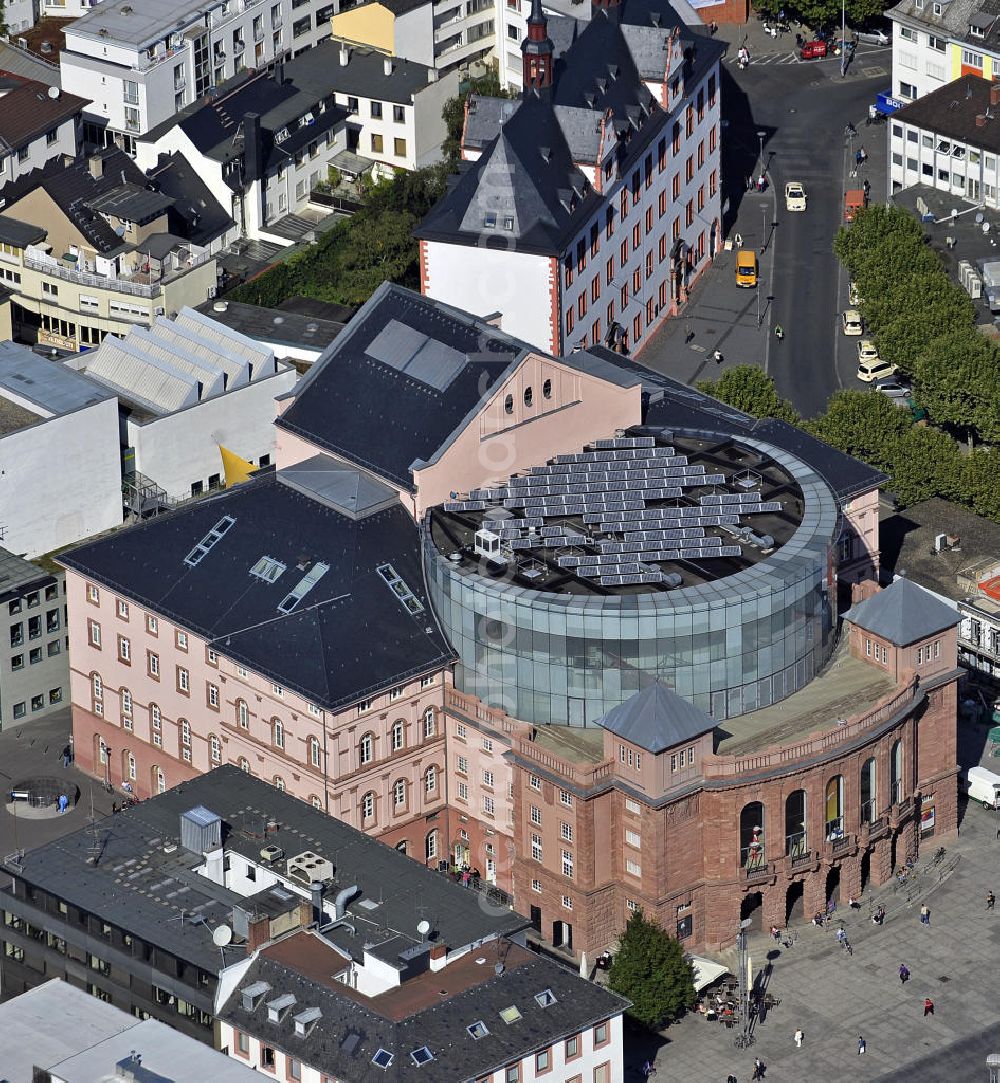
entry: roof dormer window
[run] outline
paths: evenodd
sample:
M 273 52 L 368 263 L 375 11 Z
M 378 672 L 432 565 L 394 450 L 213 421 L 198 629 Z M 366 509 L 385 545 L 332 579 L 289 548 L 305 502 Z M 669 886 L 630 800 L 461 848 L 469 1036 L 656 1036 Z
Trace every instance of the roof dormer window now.
M 984 39 L 986 35 L 986 28 L 975 24 L 970 24 L 969 30 L 970 36 L 979 39 Z

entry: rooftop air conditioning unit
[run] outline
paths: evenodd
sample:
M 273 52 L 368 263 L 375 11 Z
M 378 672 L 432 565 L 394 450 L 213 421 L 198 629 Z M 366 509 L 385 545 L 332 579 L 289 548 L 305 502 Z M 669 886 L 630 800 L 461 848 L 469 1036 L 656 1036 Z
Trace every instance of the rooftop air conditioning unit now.
M 260 855 L 263 860 L 270 863 L 279 860 L 284 857 L 284 850 L 280 847 L 272 844 L 264 847 L 260 850 Z
M 307 885 L 315 882 L 333 879 L 333 866 L 330 861 L 311 851 L 306 851 L 289 859 L 287 863 L 287 876 Z

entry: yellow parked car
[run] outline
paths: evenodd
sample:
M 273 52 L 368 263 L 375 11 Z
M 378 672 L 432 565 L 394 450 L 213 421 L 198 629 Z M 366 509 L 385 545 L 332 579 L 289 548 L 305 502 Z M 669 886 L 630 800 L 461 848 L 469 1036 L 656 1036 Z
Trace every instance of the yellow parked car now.
M 757 287 L 758 273 L 758 263 L 756 254 L 749 250 L 742 249 L 737 252 L 735 277 L 737 285 L 741 287 Z

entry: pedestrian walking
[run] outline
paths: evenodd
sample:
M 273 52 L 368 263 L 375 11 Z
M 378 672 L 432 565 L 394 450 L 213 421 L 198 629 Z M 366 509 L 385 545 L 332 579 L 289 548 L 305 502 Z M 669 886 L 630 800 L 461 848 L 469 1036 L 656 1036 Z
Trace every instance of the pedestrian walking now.
M 726 1083 L 738 1083 L 737 1077 L 732 1074 L 728 1074 Z
M 774 329 L 774 333 L 776 337 L 779 341 L 784 339 L 784 330 L 780 324 L 776 324 Z
M 866 1039 L 862 1036 L 858 1036 L 858 1055 L 863 1055 L 866 1051 Z
M 910 979 L 910 972 L 905 963 L 901 963 L 898 972 L 901 983 L 904 984 Z
M 694 339 L 695 335 L 689 324 L 685 324 L 685 344 L 690 343 Z
M 930 1015 L 934 1015 L 934 1004 L 931 998 L 925 998 L 924 1003 L 924 1017 Z
M 861 147 L 855 153 L 855 157 L 856 167 L 860 167 L 862 163 L 863 159 L 863 152 Z
M 804 1033 L 801 1029 L 797 1029 L 794 1035 L 794 1040 L 797 1048 L 801 1048 L 804 1037 Z
M 761 1080 L 765 1079 L 766 1065 L 759 1057 L 754 1060 L 754 1070 L 751 1079 L 754 1080 Z
M 717 365 L 721 365 L 724 361 L 723 355 L 720 350 L 716 349 L 713 353 L 712 357 Z
M 71 751 L 69 745 L 64 747 L 62 754 L 63 768 L 68 768 L 71 760 Z M 998 837 L 1000 837 L 1000 832 L 998 832 Z
M 988 891 L 986 898 L 986 910 L 993 910 L 995 905 L 995 897 L 993 891 Z
M 930 911 L 926 904 L 922 904 L 920 911 L 920 920 L 922 924 L 929 926 L 930 924 Z
M 847 937 L 846 931 L 842 925 L 836 932 L 836 937 L 839 943 L 843 944 L 846 941 Z

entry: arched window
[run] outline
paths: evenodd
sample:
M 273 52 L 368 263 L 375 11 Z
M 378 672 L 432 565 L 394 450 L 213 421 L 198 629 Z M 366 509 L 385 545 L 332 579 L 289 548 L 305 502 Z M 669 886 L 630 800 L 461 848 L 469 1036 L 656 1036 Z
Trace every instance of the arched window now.
M 108 761 L 108 748 L 102 737 L 99 740 L 99 763 L 102 765 L 107 765 Z
M 368 792 L 362 797 L 361 804 L 361 809 L 362 823 L 367 824 L 375 819 L 375 796 L 373 792 Z
M 210 733 L 209 739 L 211 763 L 219 765 L 222 761 L 222 753 L 221 742 L 218 736 Z
M 806 821 L 806 795 L 804 790 L 798 789 L 788 795 L 785 802 L 785 818 L 786 854 L 796 857 L 808 852 Z
M 893 804 L 899 804 L 904 798 L 903 767 L 903 749 L 901 740 L 896 740 L 892 746 L 890 758 L 890 767 L 891 775 L 890 788 L 891 792 L 890 797 Z
M 247 774 L 251 774 L 249 761 L 244 757 L 240 757 L 239 764 L 240 770 Z
M 164 793 L 166 789 L 166 784 L 165 775 L 162 769 L 158 766 L 154 766 L 151 771 L 152 777 L 153 789 L 155 793 Z
M 310 737 L 309 742 L 309 755 L 312 766 L 319 767 L 321 763 L 321 750 L 319 740 L 315 737 Z
M 182 718 L 178 720 L 180 737 L 180 742 L 182 749 L 190 749 L 191 745 L 191 733 L 190 724 L 188 720 Z
M 248 729 L 249 723 L 249 709 L 247 703 L 242 700 L 238 700 L 236 706 L 236 713 L 238 725 L 244 729 Z
M 278 791 L 283 792 L 285 791 L 285 783 L 283 779 L 279 776 L 275 776 L 273 780 L 273 784 Z
M 428 707 L 425 711 L 423 716 L 424 722 L 424 735 L 425 739 L 433 737 L 436 732 L 436 717 L 434 707 Z
M 157 704 L 150 704 L 150 723 L 152 743 L 155 747 L 162 747 L 162 718 L 160 709 Z
M 400 719 L 394 722 L 391 728 L 391 746 L 393 751 L 397 751 L 405 748 L 405 724 L 404 720 Z
M 864 762 L 861 769 L 860 782 L 860 822 L 871 824 L 877 817 L 877 794 L 876 789 L 877 773 L 875 757 L 871 757 Z
M 135 757 L 131 751 L 128 751 L 126 758 L 126 771 L 128 779 L 135 782 L 137 775 L 137 767 Z
M 406 854 L 408 849 L 408 845 L 407 840 L 402 840 L 396 844 L 395 849 L 401 853 Z
M 435 859 L 438 854 L 438 830 L 433 828 L 425 837 L 425 859 L 430 860 Z
M 436 794 L 437 782 L 436 783 L 437 775 L 436 767 L 433 765 L 428 767 L 424 775 L 424 784 L 425 794 L 429 796 Z
M 844 780 L 842 775 L 836 775 L 829 780 L 826 786 L 825 796 L 826 838 L 832 840 L 841 837 L 844 833 L 843 811 L 844 807 Z
M 310 803 L 314 809 L 318 810 L 322 810 L 322 801 L 318 795 L 312 795 L 310 798 Z
M 284 749 L 285 743 L 284 729 L 281 720 L 277 718 L 272 718 L 272 738 L 274 746 L 279 749 Z
M 765 811 L 762 802 L 754 801 L 744 805 L 740 815 L 740 858 L 741 866 L 748 869 L 761 867 L 765 863 L 764 846 Z
M 407 798 L 407 784 L 405 779 L 397 779 L 393 784 L 393 804 L 395 809 L 399 809 L 406 806 Z
M 92 678 L 93 704 L 93 712 L 97 715 L 103 715 L 103 683 L 101 677 L 95 673 Z
M 369 764 L 373 759 L 374 755 L 374 735 L 370 732 L 363 735 L 359 742 L 359 761 L 361 765 Z
M 133 711 L 133 704 L 131 692 L 126 688 L 122 688 L 120 693 L 121 699 L 121 711 L 123 718 L 131 719 Z

